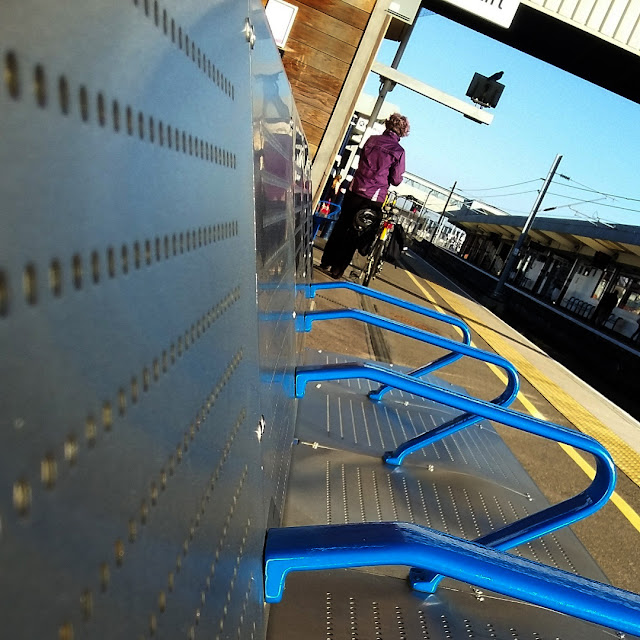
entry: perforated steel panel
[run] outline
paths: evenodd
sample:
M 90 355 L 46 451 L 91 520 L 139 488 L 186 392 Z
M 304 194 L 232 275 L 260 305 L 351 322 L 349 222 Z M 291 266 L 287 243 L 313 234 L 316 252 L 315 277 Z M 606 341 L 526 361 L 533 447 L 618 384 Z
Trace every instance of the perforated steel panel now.
M 262 385 L 261 411 L 266 420 L 264 454 L 267 518 L 270 526 L 280 525 L 295 424 L 295 404 L 291 402 L 293 368 L 297 361 L 300 342 L 296 335 L 294 323 L 295 313 L 306 308 L 306 298 L 296 292 L 296 282 L 310 281 L 310 201 L 309 162 L 306 141 L 302 132 L 288 81 L 265 22 L 255 24 L 258 37 L 252 66 L 254 94 L 254 161 L 255 171 L 258 301 L 260 317 L 259 341 Z
M 3 636 L 31 638 L 258 637 L 264 635 L 261 556 L 268 505 L 288 468 L 269 462 L 288 434 L 272 432 L 282 415 L 292 430 L 293 401 L 283 390 L 280 372 L 293 366 L 296 353 L 292 313 L 295 303 L 294 188 L 303 209 L 307 198 L 305 140 L 295 129 L 296 116 L 286 81 L 278 89 L 289 111 L 270 114 L 265 105 L 265 69 L 282 79 L 282 66 L 265 24 L 261 2 L 132 0 L 109 4 L 95 0 L 59 3 L 5 1 L 0 9 L 0 53 L 5 78 L 0 88 L 0 192 L 2 204 L 0 243 L 0 317 L 2 409 L 0 413 L 0 604 Z M 282 159 L 269 168 L 260 162 L 257 152 L 267 130 Z M 275 327 L 256 307 L 256 245 L 261 295 L 269 290 L 270 302 L 260 310 L 281 316 Z M 246 21 L 254 25 L 258 39 L 253 51 L 245 33 Z M 285 201 L 257 189 L 273 182 Z M 294 143 L 302 155 L 298 175 L 293 176 Z

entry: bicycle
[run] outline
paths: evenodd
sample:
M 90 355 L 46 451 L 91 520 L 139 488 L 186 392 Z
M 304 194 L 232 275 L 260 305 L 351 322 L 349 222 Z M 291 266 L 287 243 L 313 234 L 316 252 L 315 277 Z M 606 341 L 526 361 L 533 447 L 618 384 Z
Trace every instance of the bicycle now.
M 369 286 L 370 282 L 381 272 L 387 252 L 395 230 L 396 224 L 398 224 L 397 217 L 398 210 L 394 207 L 397 197 L 394 192 L 389 192 L 382 207 L 382 218 L 378 217 L 379 225 L 370 250 L 367 257 L 367 262 L 360 274 L 360 278 L 362 286 Z

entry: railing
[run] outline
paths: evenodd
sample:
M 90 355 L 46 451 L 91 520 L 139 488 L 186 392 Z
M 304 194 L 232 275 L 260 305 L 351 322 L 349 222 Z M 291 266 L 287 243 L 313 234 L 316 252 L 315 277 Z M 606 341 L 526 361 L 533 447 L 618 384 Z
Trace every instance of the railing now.
M 572 296 L 568 301 L 563 301 L 561 304 L 566 310 L 586 319 L 590 319 L 595 311 L 596 307 L 595 305 L 589 302 Z M 602 325 L 605 328 L 609 327 L 612 331 L 616 331 L 616 327 L 618 323 L 622 318 L 611 313 Z
M 579 316 L 587 319 L 591 316 L 595 309 L 595 306 L 589 302 L 575 297 L 571 297 L 566 304 L 563 305 L 566 310 L 571 312 Z
M 567 310 L 578 315 L 583 317 L 587 313 L 594 308 L 592 304 L 587 301 L 572 296 L 564 306 Z
M 314 298 L 317 291 L 337 289 L 344 289 L 353 291 L 378 300 L 419 314 L 457 327 L 462 333 L 462 343 L 469 345 L 471 342 L 471 336 L 469 328 L 463 321 L 453 316 L 449 316 L 432 310 L 426 307 L 414 304 L 404 300 L 364 286 L 355 283 L 343 281 L 337 282 L 312 283 L 309 285 L 302 285 L 308 298 Z
M 410 565 L 431 571 L 543 607 L 611 628 L 619 632 L 640 634 L 640 596 L 626 591 L 554 568 L 498 551 L 414 524 L 378 522 L 351 524 L 284 528 L 268 530 L 264 558 L 265 598 L 267 602 L 279 602 L 282 598 L 286 576 L 288 572 L 389 565 Z
M 587 303 L 586 303 L 584 307 L 581 309 L 580 313 L 581 317 L 585 318 L 586 319 L 590 319 L 595 311 L 596 307 L 597 306 Z
M 580 300 L 579 299 L 575 297 L 571 297 L 568 302 L 565 306 L 569 311 L 574 311 L 575 307 Z
M 507 373 L 507 385 L 503 392 L 490 402 L 498 406 L 509 406 L 517 396 L 519 388 L 519 377 L 515 368 L 509 361 L 498 355 L 433 334 L 368 312 L 355 309 L 335 309 L 320 311 L 308 312 L 295 318 L 298 331 L 310 331 L 314 321 L 341 319 L 352 319 L 364 322 L 450 351 L 450 353 L 421 368 L 406 374 L 412 377 L 417 377 L 442 367 L 464 356 L 501 367 Z M 384 458 L 387 463 L 397 466 L 401 465 L 406 456 L 436 441 L 481 421 L 482 417 L 473 414 L 465 413 L 422 435 L 416 437 L 402 444 L 393 452 L 385 452 Z M 379 389 L 370 393 L 369 397 L 377 401 L 392 386 L 384 385 Z M 334 365 L 323 365 L 324 369 L 331 370 Z
M 427 308 L 375 290 L 355 283 L 340 281 L 342 282 L 314 283 L 304 286 L 305 291 L 308 298 L 314 298 L 317 290 L 347 289 L 378 300 L 456 327 L 462 333 L 462 344 L 471 345 L 471 335 L 469 327 L 461 320 L 455 317 L 440 313 Z M 452 353 L 410 372 L 411 376 L 420 377 L 443 367 L 461 358 L 465 354 L 459 353 Z M 385 393 L 392 389 L 388 386 L 384 386 L 370 393 L 369 397 L 373 400 L 379 401 Z
M 537 538 L 574 523 L 594 513 L 605 504 L 615 487 L 616 471 L 612 458 L 606 449 L 594 439 L 582 433 L 449 390 L 444 389 L 402 373 L 368 363 L 360 364 L 336 364 L 330 367 L 313 365 L 298 367 L 295 376 L 295 397 L 303 397 L 307 382 L 362 378 L 391 386 L 462 411 L 470 415 L 486 418 L 529 433 L 572 446 L 594 456 L 596 463 L 596 473 L 590 485 L 582 492 L 557 504 L 505 526 L 475 540 L 478 544 L 502 550 L 509 549 Z M 409 576 L 415 589 L 426 592 L 433 592 L 442 577 L 436 575 L 414 572 Z M 444 436 L 436 429 L 420 436 L 422 447 Z

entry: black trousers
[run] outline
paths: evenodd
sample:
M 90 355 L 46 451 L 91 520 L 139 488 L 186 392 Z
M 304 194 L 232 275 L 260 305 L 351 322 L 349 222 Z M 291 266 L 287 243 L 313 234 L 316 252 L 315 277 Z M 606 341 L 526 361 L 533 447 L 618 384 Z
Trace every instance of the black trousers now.
M 331 268 L 336 275 L 341 276 L 350 263 L 357 247 L 358 239 L 358 234 L 353 225 L 354 217 L 357 211 L 364 208 L 368 208 L 379 211 L 382 207 L 382 203 L 372 201 L 355 193 L 348 191 L 344 198 L 340 215 L 326 244 L 321 262 L 322 268 Z

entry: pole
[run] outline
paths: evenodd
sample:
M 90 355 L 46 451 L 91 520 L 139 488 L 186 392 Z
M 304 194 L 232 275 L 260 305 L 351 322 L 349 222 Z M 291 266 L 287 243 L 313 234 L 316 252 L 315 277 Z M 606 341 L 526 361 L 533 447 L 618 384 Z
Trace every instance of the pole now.
M 367 133 L 373 126 L 377 120 L 379 114 L 387 94 L 395 87 L 395 83 L 384 77 L 381 83 L 379 94 L 358 146 L 351 155 L 343 170 L 347 176 L 356 156 L 365 144 L 367 137 Z M 391 67 L 397 69 L 404 53 L 414 28 L 419 16 L 417 15 L 413 22 L 406 30 L 395 54 Z
M 522 248 L 540 206 L 548 189 L 562 157 L 561 155 L 557 155 L 552 165 L 525 224 L 521 233 L 506 262 L 492 296 L 500 299 L 505 285 Z
M 562 286 L 559 294 L 557 298 L 553 303 L 559 306 L 561 303 L 567 292 L 573 278 L 577 270 L 579 264 L 581 260 L 580 256 L 576 256 L 576 257 Z
M 382 81 L 378 97 L 368 121 L 365 132 L 374 125 L 381 109 L 387 94 L 395 87 L 395 83 L 385 77 Z M 418 18 L 417 15 L 413 23 L 407 29 L 401 41 L 391 64 L 391 68 L 397 69 L 402 58 Z M 360 146 L 365 143 L 362 142 Z M 363 135 L 363 141 L 365 136 Z
M 457 185 L 457 181 L 455 181 L 449 193 L 445 204 L 437 223 L 434 228 L 434 230 L 429 241 L 431 243 L 433 243 L 435 237 L 440 226 L 452 196 Z

